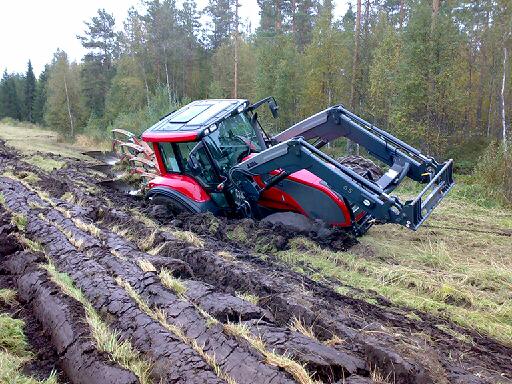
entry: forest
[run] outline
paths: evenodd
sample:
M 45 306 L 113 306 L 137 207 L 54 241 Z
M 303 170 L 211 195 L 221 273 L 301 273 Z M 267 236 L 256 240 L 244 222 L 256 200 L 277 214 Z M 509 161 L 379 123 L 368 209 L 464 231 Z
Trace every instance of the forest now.
M 4 72 L 0 84 L 0 117 L 38 124 L 58 131 L 63 138 L 71 140 L 78 134 L 86 134 L 98 140 L 108 139 L 111 128 L 121 128 L 140 133 L 163 115 L 192 100 L 206 98 L 249 98 L 252 102 L 272 94 L 280 105 L 280 117 L 277 121 L 263 115 L 267 130 L 277 132 L 330 105 L 342 104 L 371 122 L 435 156 L 455 158 L 458 173 L 471 174 L 497 198 L 512 201 L 512 163 L 509 136 L 512 108 L 512 73 L 509 56 L 512 45 L 512 4 L 508 0 L 355 0 L 340 19 L 333 16 L 334 2 L 329 0 L 258 0 L 260 23 L 255 32 L 238 14 L 244 2 L 237 0 L 211 0 L 203 10 L 193 0 L 146 0 L 140 9 L 131 8 L 119 29 L 113 16 L 104 8 L 86 22 L 77 37 L 87 52 L 80 62 L 71 62 L 64 51 L 58 50 L 36 79 L 30 60 L 25 74 Z M 341 142 L 339 151 L 352 148 Z

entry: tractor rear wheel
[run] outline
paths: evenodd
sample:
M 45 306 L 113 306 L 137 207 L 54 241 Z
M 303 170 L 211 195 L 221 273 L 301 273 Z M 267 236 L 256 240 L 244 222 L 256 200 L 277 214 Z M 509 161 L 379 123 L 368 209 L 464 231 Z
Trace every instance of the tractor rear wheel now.
M 374 162 L 368 159 L 361 156 L 356 155 L 347 156 L 338 158 L 337 157 L 337 161 L 341 164 L 347 166 L 360 175 L 371 181 L 377 181 L 384 173 Z

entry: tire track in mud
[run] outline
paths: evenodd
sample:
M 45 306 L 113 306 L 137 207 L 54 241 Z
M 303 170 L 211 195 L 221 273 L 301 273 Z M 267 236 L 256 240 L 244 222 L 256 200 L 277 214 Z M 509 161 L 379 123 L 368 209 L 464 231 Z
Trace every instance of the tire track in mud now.
M 87 195 L 65 175 L 76 175 L 76 170 L 61 170 L 61 183 L 53 177 L 36 172 L 43 179 L 38 184 L 39 188 L 49 184 L 58 185 L 49 189 L 56 198 L 71 190 L 83 206 L 57 201 L 60 206 L 84 222 L 93 222 L 101 229 L 100 243 L 73 258 L 82 258 L 66 268 L 79 268 L 93 261 L 104 260 L 110 265 L 106 270 L 139 268 L 133 260 L 147 259 L 158 269 L 165 267 L 173 269 L 186 287 L 187 300 L 192 307 L 184 312 L 200 316 L 195 307 L 206 308 L 216 320 L 225 325 L 240 319 L 240 324 L 278 352 L 295 353 L 296 360 L 307 364 L 309 372 L 316 370 L 324 381 L 332 381 L 337 376 L 341 382 L 345 373 L 333 372 L 336 368 L 328 358 L 327 349 L 350 357 L 355 365 L 355 371 L 345 359 L 344 366 L 348 377 L 347 382 L 369 381 L 370 373 L 376 368 L 393 383 L 425 382 L 496 383 L 510 381 L 504 376 L 499 376 L 500 372 L 510 374 L 509 357 L 510 349 L 482 338 L 485 343 L 474 346 L 460 342 L 437 330 L 428 322 L 415 323 L 403 318 L 401 313 L 336 294 L 332 290 L 294 273 L 238 251 L 234 259 L 224 258 L 213 252 L 188 246 L 165 231 L 155 231 L 152 247 L 161 247 L 157 257 L 140 251 L 137 245 L 109 231 L 116 224 L 133 237 L 139 235 L 149 236 L 154 230 L 138 220 L 134 222 L 133 213 L 116 210 L 108 212 L 107 200 Z M 143 272 L 142 281 L 131 281 L 141 295 L 159 297 L 162 285 L 156 272 Z M 289 324 L 294 317 L 313 329 L 315 335 L 322 343 L 315 344 L 326 348 L 320 362 L 313 361 L 322 353 L 315 353 L 311 338 L 290 331 Z M 256 307 L 235 297 L 236 291 L 251 292 L 261 298 Z M 75 227 L 72 231 L 83 244 L 91 244 L 97 237 L 81 232 Z M 27 197 L 24 202 L 12 202 L 20 209 L 34 210 L 27 205 L 31 198 Z M 423 327 L 431 340 L 409 334 L 421 332 Z M 92 261 L 84 252 L 101 249 Z M 166 302 L 170 292 L 164 289 L 165 294 L 160 299 Z M 331 370 L 330 380 L 325 378 L 326 374 L 322 369 Z M 60 212 L 47 208 L 56 219 Z M 321 344 L 331 340 L 334 347 Z M 243 351 L 251 349 L 238 342 Z M 451 353 L 455 356 L 452 361 L 446 356 Z M 154 295 L 151 290 L 155 285 L 158 289 Z M 348 376 L 352 371 L 365 376 L 354 375 Z M 35 169 L 17 164 L 26 170 Z M 100 218 L 102 210 L 108 214 Z M 66 226 L 76 224 L 71 221 Z

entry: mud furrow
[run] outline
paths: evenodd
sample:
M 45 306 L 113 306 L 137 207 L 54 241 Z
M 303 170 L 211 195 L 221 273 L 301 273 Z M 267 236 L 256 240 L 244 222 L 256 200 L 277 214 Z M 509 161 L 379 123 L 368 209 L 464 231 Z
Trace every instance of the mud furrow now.
M 121 258 L 142 259 L 148 255 L 136 251 L 118 236 L 107 232 L 97 233 L 95 237 L 74 227 L 73 220 L 66 218 L 62 213 L 55 210 L 48 210 L 46 218 L 65 235 L 72 236 L 71 242 L 80 247 L 92 259 L 107 267 L 110 272 L 127 280 L 148 304 L 164 310 L 167 315 L 167 320 L 174 324 L 180 324 L 188 336 L 204 346 L 205 352 L 215 355 L 217 363 L 227 373 L 240 382 L 250 380 L 254 382 L 286 382 L 285 378 L 277 379 L 280 375 L 275 369 L 263 364 L 264 358 L 251 348 L 240 348 L 236 341 L 225 336 L 222 326 L 208 326 L 193 304 L 188 304 L 159 285 L 156 276 L 143 272 L 132 262 Z M 271 349 L 291 356 L 307 364 L 311 372 L 321 379 L 331 382 L 348 376 L 358 370 L 364 371 L 365 362 L 339 352 L 311 340 L 307 342 L 303 336 L 274 326 L 273 337 L 264 337 L 272 326 L 267 324 L 259 330 L 256 322 L 251 328 L 256 335 L 266 341 Z M 240 299 L 222 293 L 214 295 L 198 282 L 195 282 L 195 288 L 201 287 L 203 292 L 191 293 L 200 301 L 201 297 L 224 298 L 223 303 L 231 305 L 231 311 L 247 318 L 248 312 L 232 310 L 238 304 L 243 304 L 243 308 L 252 307 L 252 316 L 263 314 L 263 310 Z M 55 254 L 62 251 L 57 241 L 47 245 L 49 253 Z M 120 258 L 112 257 L 111 253 L 102 247 L 103 240 Z M 222 304 L 217 306 L 218 314 L 228 312 Z M 283 341 L 290 342 L 290 347 L 283 345 Z M 282 338 L 277 338 L 276 334 L 281 334 Z M 223 321 L 230 320 L 228 315 Z M 294 343 L 294 339 L 301 340 Z
M 404 335 L 391 336 L 391 332 L 378 324 L 372 324 L 379 337 L 373 337 L 371 332 L 361 334 L 350 325 L 354 324 L 360 327 L 360 319 L 351 320 L 352 312 L 340 313 L 323 299 L 308 297 L 300 292 L 305 287 L 294 285 L 294 279 L 285 279 L 278 274 L 264 274 L 250 265 L 227 261 L 208 251 L 180 246 L 168 236 L 162 236 L 169 244 L 161 250 L 160 255 L 181 259 L 187 263 L 198 277 L 229 293 L 239 290 L 250 292 L 264 297 L 262 304 L 271 309 L 278 323 L 282 325 L 288 324 L 293 316 L 301 318 L 308 324 L 313 325 L 318 336 L 325 340 L 337 334 L 346 342 L 335 347 L 344 354 L 358 354 L 369 363 L 366 372 L 372 367 L 377 367 L 397 382 L 439 382 L 447 380 L 439 361 L 439 357 L 420 340 L 411 340 Z M 414 357 L 413 350 L 421 344 L 423 352 L 430 355 L 426 364 Z M 340 322 L 333 317 L 333 311 L 338 313 L 345 322 Z M 402 350 L 396 350 L 394 345 L 398 343 L 405 346 Z M 358 363 L 351 366 L 360 367 L 364 364 Z M 297 353 L 294 358 L 302 358 Z
M 42 325 L 45 331 L 49 334 L 61 362 L 61 367 L 69 380 L 74 383 L 88 383 L 88 384 L 109 382 L 119 384 L 134 384 L 139 382 L 134 373 L 122 368 L 111 361 L 108 355 L 98 351 L 92 341 L 91 331 L 84 322 L 85 314 L 80 304 L 70 297 L 62 293 L 59 288 L 50 279 L 48 275 L 38 264 L 45 261 L 42 256 L 24 251 L 10 254 L 3 248 L 0 269 L 3 273 L 11 275 L 16 285 L 19 298 L 31 308 L 34 315 Z
M 84 244 L 83 249 L 94 259 L 107 266 L 113 273 L 126 279 L 148 303 L 166 311 L 168 318 L 173 324 L 179 324 L 196 340 L 204 346 L 205 352 L 213 352 L 220 367 L 240 382 L 244 382 L 250 379 L 255 382 L 275 382 L 276 371 L 261 364 L 263 359 L 257 355 L 258 360 L 254 361 L 254 349 L 247 348 L 251 353 L 241 350 L 232 339 L 227 339 L 221 326 L 206 327 L 204 319 L 197 314 L 195 307 L 189 304 L 185 306 L 183 301 L 174 296 L 157 284 L 157 279 L 153 275 L 153 280 L 149 279 L 131 262 L 114 258 L 99 246 L 99 240 L 75 229 L 74 241 L 79 244 Z M 326 352 L 327 347 L 320 344 L 315 346 L 313 341 L 301 340 L 302 349 L 294 348 L 300 343 L 290 344 L 290 349 L 285 345 L 269 344 L 269 348 L 292 356 L 305 363 L 316 376 L 330 382 L 354 373 L 356 369 L 352 359 L 332 349 Z M 222 313 L 230 312 L 240 317 L 259 316 L 265 311 L 238 298 L 222 293 L 216 294 L 206 291 L 203 283 L 189 281 L 197 287 L 203 285 L 203 295 L 194 294 L 198 301 L 209 299 L 223 299 L 216 307 L 218 316 Z M 112 249 L 116 255 L 133 259 L 142 259 L 148 255 L 137 251 L 118 236 L 107 232 L 100 235 Z M 55 211 L 50 211 L 46 217 L 65 233 L 70 231 L 70 221 Z M 288 339 L 305 339 L 300 335 L 289 332 Z M 280 333 L 285 334 L 286 330 L 275 327 L 274 334 Z M 329 360 L 322 360 L 321 354 L 329 356 Z M 359 361 L 358 366 L 364 368 L 364 361 Z M 319 356 L 312 359 L 314 350 Z M 309 353 L 302 353 L 309 345 Z M 264 333 L 260 331 L 256 334 L 261 337 Z M 241 306 L 243 310 L 236 310 L 237 306 Z M 276 339 L 267 337 L 268 342 Z M 250 306 L 252 314 L 246 310 Z M 266 330 L 270 327 L 268 323 L 264 328 Z M 258 326 L 252 327 L 257 330 Z
M 187 336 L 197 341 L 207 353 L 214 355 L 221 369 L 231 372 L 241 382 L 253 381 L 263 383 L 287 383 L 292 381 L 273 367 L 261 363 L 263 359 L 254 352 L 250 353 L 239 347 L 234 340 L 228 340 L 223 334 L 222 329 L 207 326 L 194 307 L 181 300 L 158 284 L 158 279 L 154 276 L 147 276 L 133 263 L 116 258 L 101 247 L 99 240 L 77 229 L 71 221 L 55 210 L 48 210 L 46 219 L 61 232 L 51 231 L 48 224 L 28 211 L 31 223 L 27 228 L 27 233 L 41 242 L 56 264 L 73 278 L 88 297 L 98 297 L 98 288 L 112 292 L 109 296 L 114 297 L 119 301 L 127 301 L 122 297 L 125 293 L 113 288 L 112 278 L 104 278 L 104 274 L 119 276 L 127 280 L 150 305 L 157 306 L 168 314 L 167 319 L 185 329 Z M 133 313 L 131 318 L 118 320 L 116 324 L 120 322 L 137 324 L 133 319 L 139 315 Z M 87 275 L 83 272 L 76 272 L 78 262 L 87 265 Z M 86 254 L 74 255 L 74 249 L 78 244 Z M 11 202 L 13 195 L 4 190 L 7 204 Z M 155 361 L 159 358 L 156 366 L 164 363 L 160 357 L 152 356 Z M 112 314 L 112 307 L 117 307 L 117 303 L 109 303 L 108 308 Z M 65 234 L 72 234 L 71 242 L 67 241 Z M 127 316 L 126 308 L 122 308 L 121 316 Z M 194 361 L 190 356 L 183 356 L 188 361 Z M 154 347 L 158 340 L 152 340 L 150 344 Z M 185 367 L 180 367 L 180 371 L 186 373 Z M 87 287 L 87 280 L 93 281 Z M 107 266 L 106 271 L 100 264 Z M 23 187 L 17 185 L 18 191 Z M 96 282 L 101 279 L 102 284 Z
M 49 257 L 53 260 L 60 271 L 67 273 L 88 298 L 99 312 L 110 319 L 112 327 L 119 331 L 123 339 L 131 339 L 135 348 L 142 352 L 153 362 L 153 373 L 160 381 L 178 383 L 184 382 L 191 383 L 218 383 L 222 382 L 202 359 L 189 347 L 181 342 L 176 336 L 171 334 L 139 309 L 132 301 L 125 291 L 115 283 L 109 272 L 95 261 L 77 250 L 62 233 L 33 213 L 26 211 L 28 222 L 26 230 L 29 237 L 37 240 L 43 245 Z M 17 191 L 2 189 L 7 204 L 11 209 L 15 207 L 20 209 L 22 205 L 22 186 L 13 184 Z
M 163 230 L 128 209 L 141 203 L 104 190 L 101 196 L 92 196 L 81 186 L 93 183 L 95 179 L 83 171 L 83 164 L 73 164 L 50 175 L 44 174 L 22 163 L 12 163 L 12 152 L 4 150 L 0 158 L 0 168 L 8 164 L 13 166 L 18 177 L 20 169 L 33 171 L 39 175 L 38 187 L 50 191 L 53 196 L 59 198 L 66 192 L 70 203 L 54 200 L 60 207 L 58 212 L 28 193 L 24 199 L 10 202 L 20 212 L 38 211 L 34 204 L 41 204 L 51 220 L 53 231 L 59 226 L 60 237 L 53 237 L 59 244 L 44 243 L 59 262 L 59 267 L 68 270 L 93 267 L 99 276 L 110 274 L 124 276 L 136 293 L 152 308 L 166 308 L 165 321 L 176 325 L 179 319 L 198 323 L 185 329 L 187 337 L 200 339 L 201 335 L 207 335 L 209 352 L 217 348 L 211 329 L 226 333 L 226 326 L 234 324 L 271 349 L 280 354 L 286 353 L 307 366 L 309 372 L 324 380 L 351 383 L 372 382 L 382 376 L 393 383 L 490 383 L 507 382 L 506 375 L 511 374 L 509 349 L 487 338 L 456 328 L 464 333 L 469 333 L 478 344 L 465 343 L 434 327 L 441 319 L 431 319 L 426 313 L 422 321 L 411 321 L 403 317 L 404 312 L 383 302 L 380 307 L 337 294 L 330 289 L 273 263 L 253 256 L 246 249 L 229 246 L 235 257 L 222 257 L 215 252 L 226 248 L 218 240 L 225 240 L 222 228 L 217 228 L 213 237 L 186 239 Z M 87 294 L 95 296 L 95 306 L 102 309 L 115 322 L 123 310 L 108 313 L 107 307 L 130 308 L 134 301 L 115 294 L 109 301 L 91 288 Z M 184 294 L 167 289 L 158 274 L 163 267 L 173 271 L 174 277 L 180 277 L 185 290 Z M 256 356 L 260 366 L 263 359 L 243 337 L 238 337 L 234 345 L 245 353 Z M 307 336 L 290 330 L 290 323 L 297 318 L 314 333 Z M 235 296 L 237 292 L 250 293 L 259 298 L 256 306 Z M 73 279 L 82 278 L 105 289 L 86 273 L 75 272 Z M 101 233 L 95 234 L 76 220 L 95 223 Z M 138 264 L 142 260 L 150 261 L 156 270 L 141 271 Z M 180 225 L 195 231 L 201 218 L 194 220 Z M 109 200 L 104 194 L 127 208 L 111 210 Z M 125 338 L 138 330 L 136 325 L 124 329 Z M 134 243 L 111 232 L 114 227 L 131 240 L 138 239 Z M 209 323 L 201 310 L 222 324 Z M 186 300 L 186 305 L 174 305 L 176 300 Z M 197 228 L 203 236 L 210 228 Z

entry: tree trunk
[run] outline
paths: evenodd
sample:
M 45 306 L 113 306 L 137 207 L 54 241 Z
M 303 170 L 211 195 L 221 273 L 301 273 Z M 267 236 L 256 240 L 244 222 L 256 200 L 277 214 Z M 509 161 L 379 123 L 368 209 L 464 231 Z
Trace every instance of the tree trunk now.
M 233 97 L 236 99 L 238 96 L 238 40 L 238 33 L 239 27 L 238 12 L 239 4 L 238 0 L 236 0 L 235 3 L 235 20 L 234 43 L 234 78 L 233 85 L 234 83 L 233 92 Z
M 470 41 L 468 45 L 468 82 L 466 90 L 467 100 L 465 111 L 465 128 L 467 136 L 471 136 L 473 132 L 473 124 L 474 120 L 473 115 L 473 108 L 470 106 L 472 102 L 473 84 L 473 53 L 472 46 Z
M 275 0 L 275 30 L 277 33 L 281 32 L 282 28 L 281 2 L 280 0 Z
M 168 62 L 166 57 L 165 60 L 165 66 L 166 82 L 166 86 L 168 95 L 169 105 L 170 107 L 172 104 L 172 99 L 170 86 L 168 68 Z M 164 53 L 165 55 L 165 50 Z
M 486 13 L 485 21 L 482 34 L 480 36 L 480 68 L 478 88 L 477 102 L 476 111 L 476 123 L 479 128 L 482 128 L 483 118 L 483 110 L 484 88 L 484 75 L 487 74 L 488 68 L 487 49 L 485 39 L 487 33 L 489 21 L 489 12 Z M 491 80 L 492 83 L 492 77 Z
M 66 98 L 67 106 L 68 113 L 70 122 L 71 138 L 74 138 L 74 128 L 73 115 L 72 117 L 70 102 L 68 90 L 66 77 L 64 75 L 64 82 Z
M 502 78 L 501 97 L 501 109 L 502 131 L 502 139 L 505 153 L 507 151 L 507 126 L 506 121 L 505 100 L 505 96 L 506 74 L 507 70 L 508 50 L 505 44 L 503 50 L 503 74 Z
M 297 5 L 296 4 L 296 0 L 291 0 L 290 5 L 291 3 L 291 12 L 292 16 L 291 31 L 293 36 L 295 37 L 295 34 L 297 30 L 296 24 L 297 8 L 296 10 Z
M 491 125 L 492 107 L 493 96 L 494 80 L 494 76 L 491 76 L 491 79 L 489 91 L 489 105 L 487 117 L 487 138 L 491 137 L 490 136 Z
M 356 96 L 358 83 L 359 61 L 359 51 L 360 35 L 361 13 L 361 0 L 357 0 L 357 9 L 355 29 L 354 40 L 354 52 L 352 74 L 351 88 L 350 101 L 350 107 L 354 113 L 356 109 Z
M 403 27 L 405 9 L 404 8 L 404 0 L 400 0 L 399 13 L 399 21 L 400 31 L 402 31 Z
M 433 0 L 432 7 L 432 17 L 431 30 L 434 31 L 436 25 L 437 19 L 437 17 L 439 13 L 440 8 L 441 0 Z
M 352 74 L 351 88 L 350 101 L 350 107 L 352 110 L 352 112 L 357 112 L 356 107 L 358 91 L 357 88 L 359 84 L 358 80 L 359 74 L 359 52 L 360 38 L 361 16 L 361 0 L 357 0 L 357 8 L 355 29 L 354 40 L 354 52 Z M 353 153 L 355 147 L 351 141 L 347 139 L 347 153 L 349 154 Z

